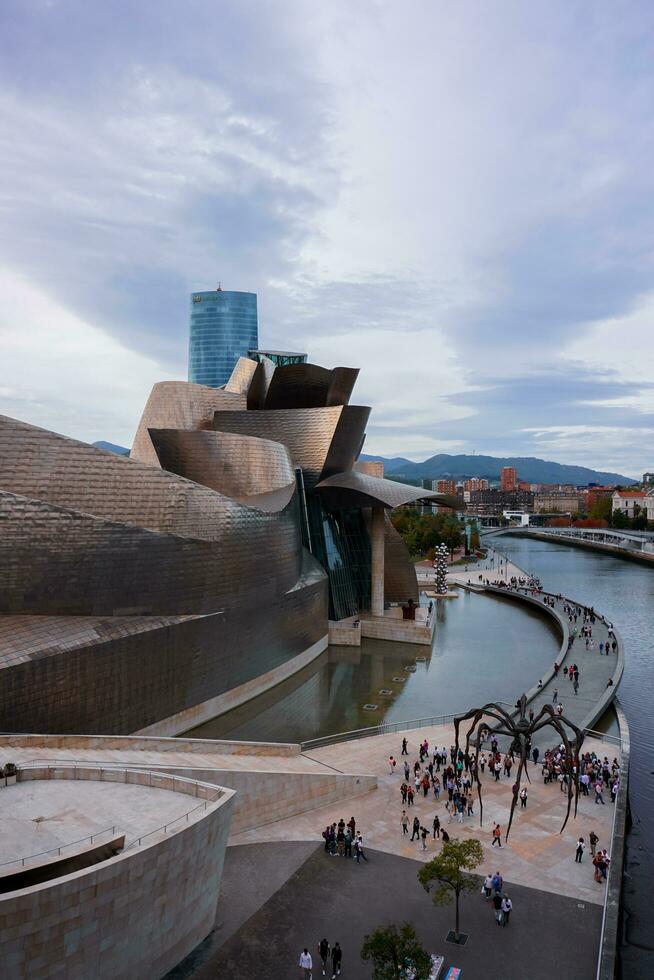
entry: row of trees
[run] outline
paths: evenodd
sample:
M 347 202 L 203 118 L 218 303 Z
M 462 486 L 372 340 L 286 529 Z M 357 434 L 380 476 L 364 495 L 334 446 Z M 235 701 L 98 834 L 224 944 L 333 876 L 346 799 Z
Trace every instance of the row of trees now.
M 483 860 L 482 845 L 478 839 L 459 840 L 453 839 L 444 844 L 440 853 L 418 870 L 418 880 L 438 907 L 455 902 L 455 920 L 454 941 L 459 942 L 459 898 L 464 892 L 479 889 L 481 878 L 471 873 Z M 418 939 L 415 929 L 406 922 L 399 930 L 394 924 L 379 929 L 365 937 L 361 953 L 362 959 L 372 961 L 372 980 L 427 980 L 431 967 L 431 958 Z
M 419 510 L 407 507 L 399 509 L 391 513 L 391 519 L 394 526 L 403 539 L 412 555 L 428 556 L 433 554 L 434 549 L 443 543 L 447 546 L 451 554 L 464 543 L 464 536 L 461 524 L 455 515 L 446 513 L 428 514 L 421 514 Z

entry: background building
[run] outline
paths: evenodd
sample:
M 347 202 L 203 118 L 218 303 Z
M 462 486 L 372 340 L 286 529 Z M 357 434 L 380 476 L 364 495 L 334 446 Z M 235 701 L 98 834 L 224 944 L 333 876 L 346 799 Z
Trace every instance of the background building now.
M 645 510 L 647 494 L 643 491 L 620 490 L 614 492 L 612 499 L 612 513 L 621 512 L 629 518 L 633 518 L 640 512 Z
M 501 491 L 512 491 L 516 489 L 517 481 L 517 473 L 515 467 L 509 467 L 511 466 L 501 468 Z
M 214 387 L 218 387 L 227 383 L 239 357 L 247 357 L 249 351 L 258 349 L 257 297 L 255 293 L 230 291 L 219 289 L 212 291 L 195 292 L 191 295 L 188 382 Z
M 531 511 L 533 507 L 534 496 L 531 492 L 521 490 L 507 491 L 496 489 L 470 491 L 469 509 L 472 513 L 482 516 L 493 516 L 501 514 L 505 510 L 520 510 Z
M 451 495 L 455 495 L 457 491 L 457 486 L 455 481 L 451 479 L 442 479 L 435 481 L 435 489 L 438 493 Z
M 538 493 L 534 495 L 534 503 L 533 508 L 535 513 L 570 514 L 577 514 L 579 511 L 579 497 L 577 493 L 552 491 Z

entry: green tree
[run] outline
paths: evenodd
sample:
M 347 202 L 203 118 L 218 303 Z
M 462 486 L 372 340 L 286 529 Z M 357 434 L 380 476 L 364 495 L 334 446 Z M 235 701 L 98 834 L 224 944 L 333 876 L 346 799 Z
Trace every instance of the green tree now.
M 455 902 L 455 941 L 459 940 L 459 900 L 462 893 L 479 887 L 479 876 L 470 873 L 483 861 L 483 852 L 481 842 L 475 838 L 464 840 L 453 839 L 443 845 L 440 854 L 422 867 L 418 873 L 418 879 L 427 892 L 431 894 L 432 900 L 438 906 L 450 904 L 453 898 Z
M 594 499 L 593 503 L 589 509 L 588 516 L 593 519 L 610 521 L 612 510 L 612 498 L 609 496 L 599 496 Z
M 371 934 L 365 936 L 361 952 L 362 959 L 372 961 L 373 980 L 404 980 L 407 976 L 407 968 L 412 969 L 417 980 L 421 980 L 428 977 L 431 967 L 431 958 L 419 941 L 415 930 L 409 923 L 405 923 L 400 930 L 393 924 L 386 927 L 380 927 Z

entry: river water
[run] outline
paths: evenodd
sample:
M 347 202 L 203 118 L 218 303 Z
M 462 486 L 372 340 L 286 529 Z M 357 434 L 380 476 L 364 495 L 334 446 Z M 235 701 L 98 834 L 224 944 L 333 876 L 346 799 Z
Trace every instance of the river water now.
M 654 632 L 654 569 L 609 555 L 532 539 L 505 535 L 494 539 L 498 549 L 509 555 L 512 560 L 538 577 L 547 590 L 561 592 L 596 608 L 611 619 L 622 636 L 625 647 L 625 673 L 619 689 L 619 697 L 628 719 L 631 739 L 630 796 L 632 827 L 627 840 L 626 872 L 623 891 L 626 943 L 621 950 L 622 975 L 637 980 L 654 978 L 654 906 L 650 894 L 654 871 L 654 729 L 652 723 L 652 710 L 654 699 L 654 672 L 652 662 L 652 636 Z
M 509 600 L 460 591 L 458 598 L 437 601 L 437 624 L 432 647 L 364 639 L 361 647 L 334 647 L 302 673 L 244 706 L 186 733 L 194 737 L 223 738 L 297 742 L 337 732 L 350 731 L 385 721 L 400 721 L 464 711 L 475 704 L 504 699 L 511 705 L 552 663 L 560 647 L 560 634 L 548 615 Z
M 331 648 L 324 656 L 300 674 L 247 705 L 187 733 L 197 737 L 299 741 L 376 724 L 381 720 L 398 721 L 462 711 L 490 700 L 514 702 L 550 666 L 559 649 L 559 634 L 547 616 L 508 600 L 461 592 L 458 599 L 439 600 L 433 648 L 367 640 L 358 648 Z M 630 800 L 633 824 L 628 840 L 624 900 L 627 942 L 621 950 L 623 975 L 638 980 L 654 979 L 654 905 L 648 894 L 654 871 L 654 728 L 651 722 L 654 688 L 651 641 L 654 625 L 654 570 L 625 560 L 564 545 L 504 535 L 493 542 L 518 565 L 540 578 L 546 590 L 561 592 L 608 615 L 622 635 L 626 651 L 625 674 L 618 692 L 631 730 Z

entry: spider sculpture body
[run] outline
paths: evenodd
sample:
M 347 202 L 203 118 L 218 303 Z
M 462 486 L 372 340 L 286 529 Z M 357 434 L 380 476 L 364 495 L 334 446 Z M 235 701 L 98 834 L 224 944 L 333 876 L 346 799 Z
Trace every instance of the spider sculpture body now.
M 546 705 L 531 719 L 526 716 L 527 699 L 524 693 L 516 704 L 518 716 L 514 717 L 496 703 L 489 703 L 480 708 L 474 709 L 454 719 L 456 756 L 460 750 L 460 727 L 465 721 L 472 720 L 465 737 L 465 756 L 474 759 L 474 778 L 477 788 L 480 807 L 480 825 L 483 818 L 483 807 L 481 783 L 479 777 L 478 759 L 484 737 L 507 736 L 511 739 L 510 753 L 518 757 L 518 765 L 505 841 L 508 837 L 519 795 L 522 775 L 530 782 L 528 767 L 530 743 L 534 734 L 549 726 L 559 735 L 564 747 L 569 769 L 566 815 L 561 828 L 561 834 L 567 823 L 574 797 L 574 814 L 576 818 L 579 793 L 579 756 L 584 737 L 583 732 L 565 717 L 557 715 L 551 705 Z M 566 729 L 570 729 L 575 734 L 571 739 Z M 475 752 L 473 757 L 470 752 L 471 746 Z

